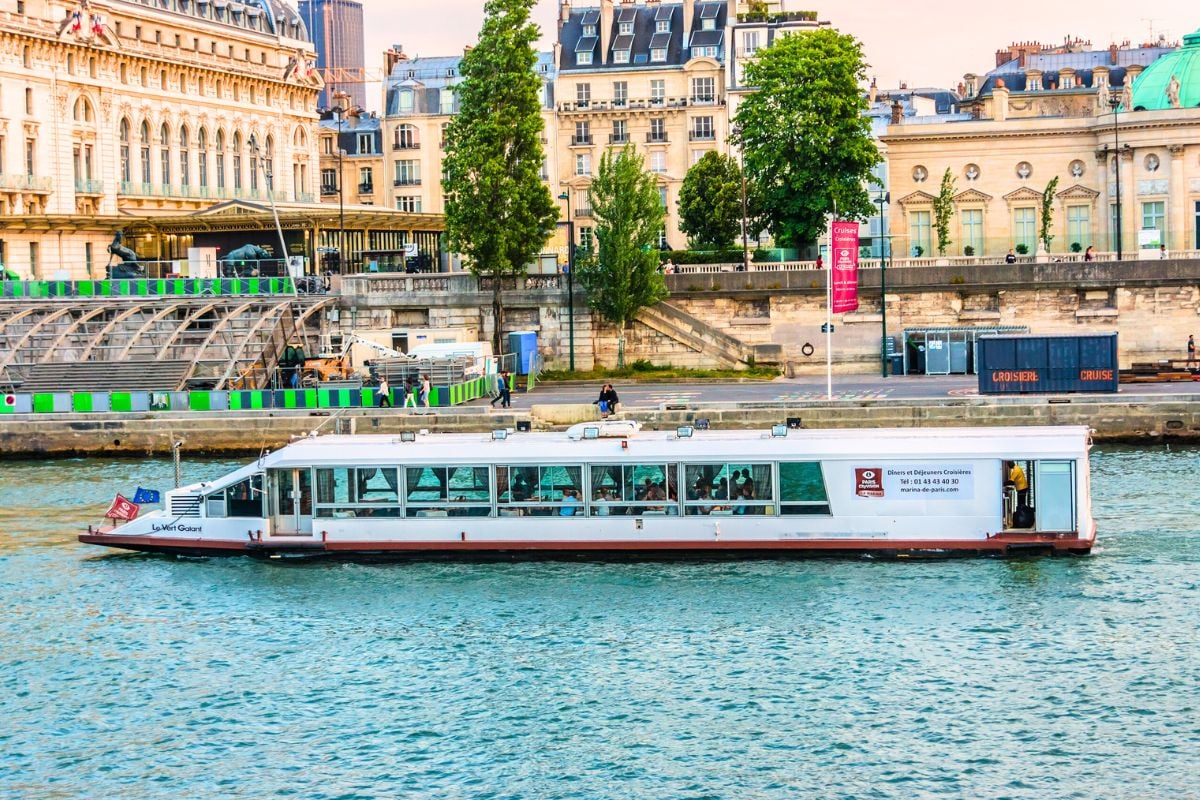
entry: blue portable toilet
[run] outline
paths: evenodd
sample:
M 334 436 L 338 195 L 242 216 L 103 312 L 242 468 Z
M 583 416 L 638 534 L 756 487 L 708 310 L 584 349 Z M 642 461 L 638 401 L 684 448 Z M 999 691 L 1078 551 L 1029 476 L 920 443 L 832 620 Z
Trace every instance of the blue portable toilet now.
M 517 355 L 517 373 L 524 376 L 530 372 L 537 353 L 537 331 L 515 331 L 508 334 L 508 351 Z

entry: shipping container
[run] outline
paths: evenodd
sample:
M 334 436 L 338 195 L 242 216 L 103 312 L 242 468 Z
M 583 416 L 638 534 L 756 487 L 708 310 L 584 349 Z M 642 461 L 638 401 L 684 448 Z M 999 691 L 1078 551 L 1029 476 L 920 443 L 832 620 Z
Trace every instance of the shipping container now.
M 979 392 L 984 394 L 1096 392 L 1118 392 L 1118 378 L 1117 333 L 1073 335 L 1000 335 L 981 337 L 978 342 L 978 358 Z

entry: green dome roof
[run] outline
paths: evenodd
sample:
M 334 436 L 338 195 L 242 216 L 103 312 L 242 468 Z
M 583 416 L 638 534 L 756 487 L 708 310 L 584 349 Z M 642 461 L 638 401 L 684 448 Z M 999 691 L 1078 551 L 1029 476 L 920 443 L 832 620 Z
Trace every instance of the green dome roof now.
M 1173 78 L 1178 81 L 1179 107 L 1192 108 L 1200 106 L 1200 30 L 1184 37 L 1182 48 L 1161 57 L 1149 65 L 1138 77 L 1132 87 L 1134 111 L 1172 109 L 1168 94 Z

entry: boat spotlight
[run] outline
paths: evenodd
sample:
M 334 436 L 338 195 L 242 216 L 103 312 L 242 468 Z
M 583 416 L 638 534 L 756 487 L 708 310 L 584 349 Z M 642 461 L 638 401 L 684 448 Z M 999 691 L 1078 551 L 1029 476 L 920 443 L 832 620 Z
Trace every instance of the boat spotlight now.
M 593 426 L 588 426 L 583 429 L 583 439 L 599 439 L 600 430 L 599 427 Z
M 416 433 L 412 431 L 402 431 L 400 434 L 400 442 L 415 442 L 416 438 Z
M 686 438 L 692 438 L 694 430 L 692 426 L 682 426 L 677 428 L 676 433 L 676 437 L 681 439 Z
M 508 439 L 508 429 L 497 429 L 492 431 L 491 436 L 492 440 L 499 441 Z
M 777 424 L 772 426 L 771 431 L 771 435 L 773 438 L 778 437 L 787 437 L 788 433 L 788 426 L 785 424 Z

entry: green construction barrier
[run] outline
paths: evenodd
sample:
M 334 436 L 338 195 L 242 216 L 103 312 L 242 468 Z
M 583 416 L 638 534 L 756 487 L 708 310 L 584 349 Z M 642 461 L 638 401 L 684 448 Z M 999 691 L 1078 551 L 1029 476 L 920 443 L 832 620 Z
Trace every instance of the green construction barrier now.
M 127 392 L 115 392 L 110 394 L 110 405 L 113 412 L 128 412 L 133 411 L 131 394 Z
M 91 393 L 81 392 L 72 394 L 72 411 L 79 413 L 87 413 L 93 411 L 93 398 Z
M 207 411 L 212 410 L 212 402 L 209 391 L 191 391 L 189 394 L 189 410 L 196 411 Z

